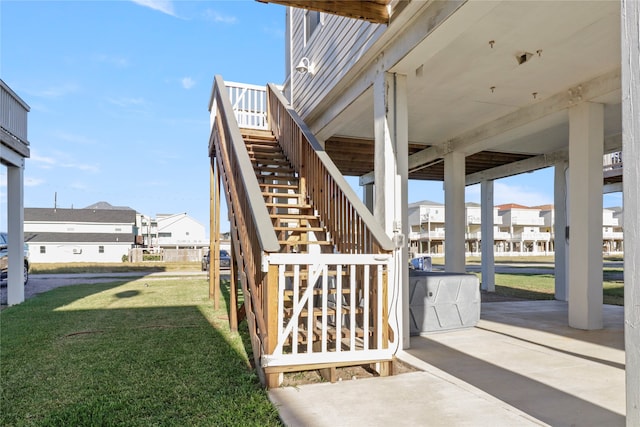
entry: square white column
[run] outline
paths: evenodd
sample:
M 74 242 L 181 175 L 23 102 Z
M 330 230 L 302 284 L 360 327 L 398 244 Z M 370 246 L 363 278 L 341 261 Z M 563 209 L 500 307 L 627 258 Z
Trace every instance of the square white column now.
M 7 219 L 8 231 L 8 268 L 7 272 L 8 276 L 7 287 L 7 305 L 13 305 L 18 304 L 24 301 L 24 237 L 24 166 L 7 166 L 8 206 Z M 24 164 L 24 159 L 20 163 Z
M 460 152 L 452 152 L 445 155 L 444 160 L 445 217 L 445 270 L 449 272 L 465 273 L 465 230 L 466 226 L 465 215 L 465 154 Z
M 397 301 L 396 309 L 392 316 L 398 321 L 400 339 L 399 348 L 408 348 L 410 342 L 409 311 L 402 308 L 409 306 L 408 277 L 408 182 L 408 121 L 406 76 L 402 75 L 380 72 L 376 77 L 374 84 L 374 133 L 375 137 L 374 160 L 374 172 L 375 180 L 373 214 L 396 244 L 394 280 L 390 281 L 394 285 L 389 288 L 389 299 Z
M 568 210 L 567 179 L 568 169 L 568 162 L 563 160 L 556 163 L 554 169 L 554 225 L 555 275 L 555 299 L 562 301 L 568 301 L 568 265 L 567 260 L 568 246 L 569 242 L 566 237 Z
M 482 290 L 490 292 L 495 292 L 495 273 L 494 250 L 494 182 L 490 180 L 481 181 L 481 277 L 482 275 L 481 286 Z
M 640 216 L 640 167 L 636 159 L 640 159 L 640 118 L 638 113 L 640 109 L 640 3 L 636 0 L 622 0 L 621 4 L 622 100 L 622 135 L 624 163 L 623 176 L 624 236 L 624 266 L 625 328 L 626 422 L 627 426 L 640 426 Z
M 569 143 L 569 196 L 570 202 L 569 225 L 569 326 L 586 330 L 601 329 L 603 324 L 602 311 L 603 296 L 602 279 L 602 236 L 603 219 L 602 213 L 604 131 L 604 105 L 584 102 L 569 109 L 570 128 Z

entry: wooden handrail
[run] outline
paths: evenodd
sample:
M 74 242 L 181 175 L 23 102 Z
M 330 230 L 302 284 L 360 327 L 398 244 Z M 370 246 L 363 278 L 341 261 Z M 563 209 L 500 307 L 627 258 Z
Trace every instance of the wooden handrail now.
M 271 129 L 275 135 L 292 165 L 299 172 L 304 183 L 306 195 L 312 200 L 327 228 L 333 237 L 339 252 L 344 253 L 369 253 L 388 252 L 394 249 L 392 241 L 349 185 L 318 141 L 295 111 L 291 108 L 279 89 L 270 83 L 267 90 L 269 111 L 268 118 Z
M 268 333 L 266 313 L 264 309 L 266 296 L 265 283 L 266 264 L 263 260 L 266 254 L 279 251 L 280 247 L 241 133 L 234 114 L 223 79 L 219 76 L 215 76 L 209 108 L 212 116 L 209 149 L 209 157 L 215 157 L 221 173 L 228 208 L 232 216 L 231 221 L 232 233 L 238 236 L 238 245 L 234 245 L 234 257 L 241 269 L 240 275 L 243 289 L 250 291 L 245 294 L 248 320 L 255 323 L 256 331 L 251 324 L 254 356 L 258 361 L 259 356 L 273 346 Z M 258 337 L 261 350 L 257 349 L 256 343 L 253 339 Z
M 224 81 L 221 76 L 216 74 L 209 108 L 211 112 L 214 99 L 220 116 L 224 118 L 223 122 L 229 153 L 234 164 L 234 172 L 241 181 L 245 199 L 250 209 L 252 220 L 256 227 L 256 237 L 263 252 L 278 252 L 280 247 L 274 230 L 249 156 L 232 108 Z M 211 145 L 208 150 L 212 153 Z

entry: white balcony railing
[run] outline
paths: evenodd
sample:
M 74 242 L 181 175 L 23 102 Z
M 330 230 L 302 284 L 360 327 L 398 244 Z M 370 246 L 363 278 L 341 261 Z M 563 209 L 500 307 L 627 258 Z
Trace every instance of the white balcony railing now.
M 266 87 L 261 86 L 230 82 L 225 82 L 234 112 L 240 128 L 263 129 L 268 129 L 267 116 Z
M 25 145 L 29 145 L 27 137 L 27 116 L 30 109 L 28 105 L 23 101 L 0 79 L 0 125 L 3 129 Z

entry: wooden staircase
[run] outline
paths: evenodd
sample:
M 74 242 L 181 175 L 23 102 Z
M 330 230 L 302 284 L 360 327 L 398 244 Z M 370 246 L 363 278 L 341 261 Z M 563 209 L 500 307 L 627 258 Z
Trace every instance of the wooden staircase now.
M 280 244 L 283 248 L 280 252 L 291 253 L 309 253 L 310 247 L 315 247 L 319 253 L 333 253 L 333 244 L 321 222 L 320 218 L 305 196 L 301 179 L 290 164 L 272 133 L 268 131 L 252 130 L 243 129 L 243 137 L 270 216 Z
M 334 244 L 323 225 L 321 219 L 304 193 L 304 183 L 290 163 L 273 134 L 269 131 L 242 129 L 243 138 L 260 187 L 281 248 L 281 253 L 317 254 L 334 252 Z M 336 321 L 336 302 L 341 303 L 340 315 L 346 318 L 353 312 L 362 320 L 363 310 L 359 306 L 351 307 L 351 288 L 345 287 L 339 291 L 341 297 L 337 297 L 338 291 L 335 287 L 336 278 L 339 274 L 345 284 L 349 279 L 349 271 L 327 271 L 334 286 L 328 290 L 329 298 L 325 314 L 321 305 L 316 302 L 300 311 L 295 343 L 292 335 L 288 338 L 285 346 L 286 350 L 298 352 L 304 352 L 307 346 L 315 347 L 322 337 L 322 323 L 320 319 L 324 315 L 330 316 L 331 322 L 326 333 L 333 350 L 342 345 L 342 340 L 348 338 L 352 331 L 346 327 L 341 327 L 341 334 L 337 332 L 336 323 L 347 324 L 348 320 Z M 297 273 L 290 268 L 285 271 L 284 276 L 290 284 L 284 294 L 284 312 L 283 320 L 285 324 L 294 316 L 294 302 L 307 290 L 310 273 L 307 266 L 301 266 Z M 314 299 L 324 293 L 320 283 L 315 283 L 312 293 Z M 363 328 L 355 328 L 356 338 L 362 338 L 364 334 Z M 298 286 L 294 286 L 293 281 L 296 275 L 299 281 Z

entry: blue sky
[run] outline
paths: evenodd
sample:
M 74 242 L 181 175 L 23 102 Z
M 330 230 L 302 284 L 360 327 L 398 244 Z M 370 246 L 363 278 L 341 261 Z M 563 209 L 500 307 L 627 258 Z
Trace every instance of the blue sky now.
M 214 74 L 221 74 L 225 80 L 263 85 L 269 82 L 282 83 L 284 75 L 285 8 L 250 0 L 218 1 L 121 0 L 115 1 L 25 1 L 1 0 L 0 5 L 0 77 L 30 105 L 28 134 L 31 145 L 31 158 L 27 160 L 25 172 L 25 207 L 53 207 L 56 193 L 58 208 L 82 208 L 99 201 L 132 208 L 146 215 L 185 212 L 209 228 L 209 171 L 207 149 L 209 133 L 208 101 Z M 529 205 L 553 203 L 553 171 L 549 169 L 499 181 L 495 183 L 496 204 L 511 202 Z M 443 201 L 442 182 L 410 182 L 409 202 L 424 200 Z M 0 169 L 0 229 L 6 229 L 6 170 Z M 479 186 L 467 188 L 467 201 L 479 202 Z M 605 206 L 621 205 L 620 194 L 606 198 Z

